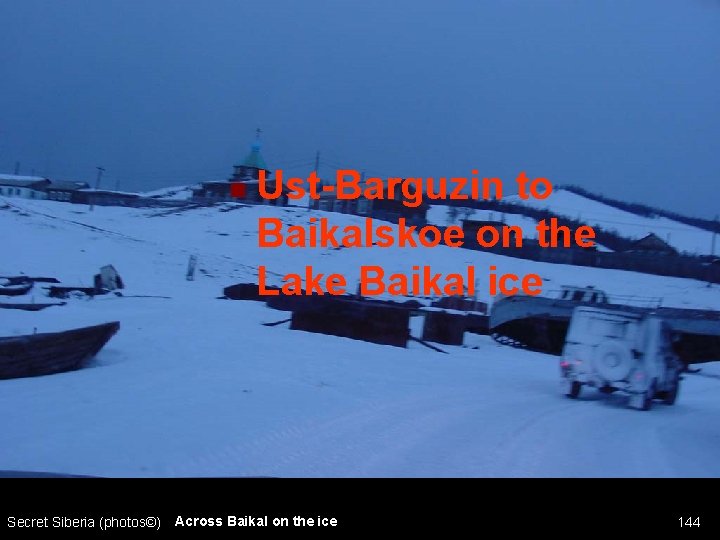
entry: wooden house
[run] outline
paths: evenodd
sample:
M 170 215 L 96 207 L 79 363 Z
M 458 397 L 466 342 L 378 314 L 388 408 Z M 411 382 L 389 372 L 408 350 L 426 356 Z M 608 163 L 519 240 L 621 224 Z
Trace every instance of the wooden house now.
M 46 195 L 48 200 L 71 202 L 73 197 L 73 193 L 91 187 L 85 182 L 61 181 L 56 181 L 52 180 L 45 188 Z
M 427 223 L 427 214 L 429 206 L 425 201 L 419 207 L 409 207 L 403 204 L 403 198 L 368 199 L 364 197 L 348 200 L 338 198 L 335 191 L 329 192 L 322 191 L 317 199 L 311 199 L 310 205 L 311 209 L 357 215 L 397 223 L 399 218 L 405 218 L 407 223 L 414 225 L 423 225 Z
M 679 254 L 677 250 L 652 232 L 646 236 L 632 243 L 631 247 L 626 252 L 639 252 L 652 254 L 673 255 L 677 255 Z
M 30 199 L 46 199 L 45 187 L 50 184 L 50 180 L 46 178 L 34 176 L 25 176 L 2 174 L 0 177 L 0 196 L 25 198 Z

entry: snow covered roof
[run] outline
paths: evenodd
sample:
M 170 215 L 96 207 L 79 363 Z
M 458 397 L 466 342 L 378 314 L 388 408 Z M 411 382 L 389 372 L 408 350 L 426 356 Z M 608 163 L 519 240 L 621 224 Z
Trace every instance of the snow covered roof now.
M 49 180 L 41 177 L 27 177 L 12 175 L 0 175 L 0 185 L 19 187 L 40 187 L 44 184 L 49 183 Z
M 35 182 L 48 180 L 44 177 L 36 176 L 30 176 L 7 174 L 0 174 L 0 181 L 14 181 Z
M 192 189 L 198 186 L 190 185 L 184 185 L 180 186 L 172 186 L 149 191 L 143 192 L 142 196 L 160 199 L 175 199 L 180 200 L 189 199 L 192 193 Z
M 89 188 L 89 186 L 86 182 L 66 181 L 56 181 L 52 180 L 46 189 L 65 190 L 80 190 Z

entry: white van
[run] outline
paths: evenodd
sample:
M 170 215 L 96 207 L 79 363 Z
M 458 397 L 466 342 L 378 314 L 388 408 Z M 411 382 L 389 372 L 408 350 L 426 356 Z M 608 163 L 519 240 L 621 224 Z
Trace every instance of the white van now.
M 670 406 L 676 401 L 680 380 L 681 363 L 672 349 L 672 335 L 667 323 L 655 316 L 618 310 L 589 307 L 576 307 L 573 312 L 560 363 L 563 391 L 568 397 L 577 398 L 583 385 L 592 386 L 607 394 L 619 390 L 630 394 L 630 405 L 642 410 L 649 410 L 654 399 L 661 399 Z

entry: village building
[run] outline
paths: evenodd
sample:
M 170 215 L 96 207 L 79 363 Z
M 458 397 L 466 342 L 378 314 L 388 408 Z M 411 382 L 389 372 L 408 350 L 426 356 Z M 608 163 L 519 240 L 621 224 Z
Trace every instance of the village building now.
M 29 199 L 46 199 L 45 187 L 51 183 L 47 178 L 35 176 L 25 176 L 6 174 L 0 174 L 0 196 L 11 197 L 17 197 Z
M 626 252 L 631 252 L 648 254 L 677 256 L 679 253 L 676 249 L 652 232 L 646 236 L 633 242 L 630 247 Z
M 144 206 L 145 198 L 136 193 L 107 190 L 101 190 L 88 188 L 77 190 L 72 192 L 70 202 L 77 204 L 84 204 L 102 206 L 128 206 L 133 207 Z
M 64 181 L 50 181 L 52 182 L 45 187 L 46 197 L 48 200 L 68 202 L 72 202 L 72 197 L 74 193 L 80 190 L 87 189 L 90 187 L 88 183 L 84 182 Z
M 13 197 L 17 197 L 29 199 L 46 199 L 56 201 L 75 202 L 72 195 L 81 190 L 89 188 L 89 185 L 85 182 L 63 181 L 51 180 L 45 177 L 12 175 L 8 174 L 0 174 L 0 196 Z
M 192 201 L 203 204 L 210 204 L 218 202 L 242 202 L 254 204 L 271 204 L 279 206 L 286 206 L 288 199 L 285 189 L 280 197 L 271 201 L 260 196 L 259 185 L 260 171 L 264 171 L 266 180 L 271 178 L 271 172 L 268 168 L 261 153 L 261 146 L 258 129 L 258 136 L 251 146 L 250 152 L 240 164 L 234 166 L 232 175 L 228 180 L 210 181 L 205 181 L 192 189 Z M 242 183 L 244 188 L 242 197 L 234 196 L 231 192 L 233 183 Z M 273 187 L 268 189 L 274 189 L 274 182 L 272 182 Z
M 425 225 L 427 221 L 427 214 L 430 205 L 423 201 L 418 207 L 409 207 L 402 203 L 406 200 L 400 197 L 380 199 L 368 199 L 362 196 L 356 199 L 339 199 L 335 191 L 324 191 L 320 190 L 319 199 L 310 199 L 310 208 L 317 210 L 329 211 L 366 217 L 397 223 L 400 218 L 404 218 L 409 225 Z

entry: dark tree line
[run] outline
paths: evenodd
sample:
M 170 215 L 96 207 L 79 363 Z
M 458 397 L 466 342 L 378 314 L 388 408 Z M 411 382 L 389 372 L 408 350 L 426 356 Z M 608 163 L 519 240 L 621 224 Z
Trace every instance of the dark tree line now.
M 556 218 L 559 224 L 574 229 L 588 224 L 578 220 L 557 214 L 547 209 L 530 207 L 525 205 L 499 200 L 445 200 L 442 205 L 467 207 L 507 214 L 518 214 L 538 221 Z M 614 251 L 627 251 L 635 241 L 620 235 L 615 231 L 607 230 L 597 226 L 593 226 L 596 236 L 596 242 Z
M 571 185 L 559 186 L 568 191 L 595 201 L 600 202 L 609 206 L 644 217 L 653 217 L 660 216 L 711 232 L 720 232 L 720 222 L 706 219 L 692 217 L 638 203 L 629 203 L 592 193 L 578 186 Z

